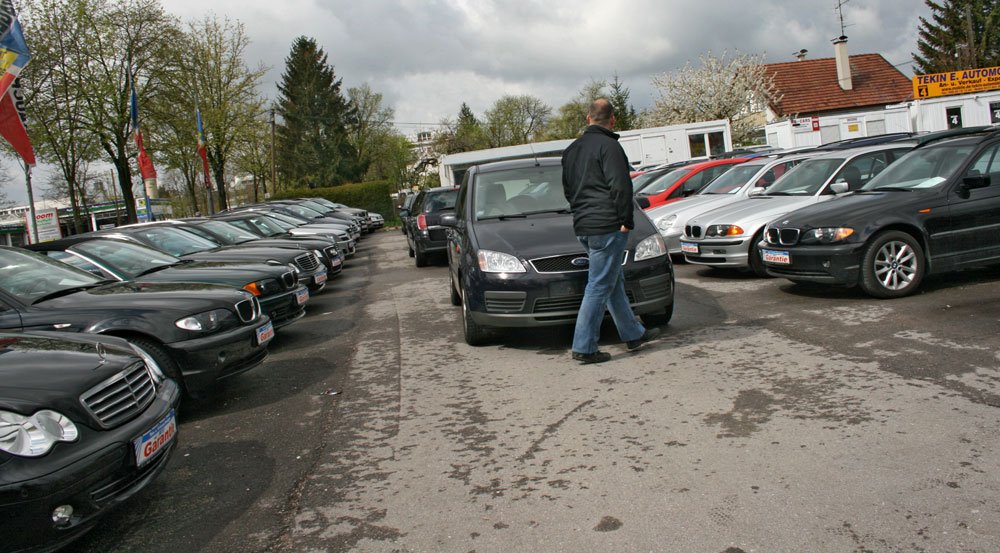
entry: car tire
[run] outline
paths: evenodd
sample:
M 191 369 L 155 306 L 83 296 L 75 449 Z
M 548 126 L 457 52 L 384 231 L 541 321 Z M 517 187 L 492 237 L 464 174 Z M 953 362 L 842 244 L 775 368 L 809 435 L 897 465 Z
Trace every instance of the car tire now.
M 458 291 L 457 291 L 453 281 L 449 276 L 450 299 L 452 306 L 461 306 L 463 302 L 462 303 L 462 298 Z
M 763 239 L 763 228 L 753 236 L 748 255 L 748 263 L 751 270 L 757 277 L 770 278 L 766 271 L 766 267 L 763 261 L 761 252 L 758 243 Z
M 413 248 L 410 244 L 408 239 L 407 241 L 408 249 L 408 254 L 410 258 L 414 257 L 415 253 Z
M 416 267 L 425 267 L 428 263 L 427 258 L 427 254 L 420 249 L 419 244 L 415 244 L 413 249 L 415 262 Z
M 909 234 L 899 231 L 887 231 L 875 235 L 864 250 L 859 284 L 866 293 L 877 298 L 898 298 L 914 293 L 919 286 L 925 273 L 925 262 L 923 249 L 917 240 Z
M 127 340 L 135 347 L 141 350 L 153 359 L 159 367 L 162 373 L 168 377 L 176 381 L 182 389 L 186 389 L 184 385 L 183 378 L 177 363 L 161 344 L 152 339 L 141 337 L 128 337 Z
M 468 305 L 467 296 L 463 288 L 461 297 L 463 332 L 466 343 L 471 346 L 479 346 L 487 344 L 487 333 L 485 328 L 477 324 L 472 318 Z
M 646 314 L 639 316 L 645 327 L 653 327 L 664 326 L 668 324 L 672 317 L 674 306 L 673 301 L 669 306 L 667 306 L 663 312 Z

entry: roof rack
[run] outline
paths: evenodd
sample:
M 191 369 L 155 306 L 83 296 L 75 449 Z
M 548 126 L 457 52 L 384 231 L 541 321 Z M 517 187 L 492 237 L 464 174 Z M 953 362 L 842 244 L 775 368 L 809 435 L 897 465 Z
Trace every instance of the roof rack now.
M 950 129 L 942 131 L 930 132 L 915 136 L 912 140 L 916 142 L 916 147 L 920 147 L 929 143 L 945 139 L 977 134 L 992 133 L 1000 131 L 1000 127 L 994 125 L 990 126 L 980 126 Z

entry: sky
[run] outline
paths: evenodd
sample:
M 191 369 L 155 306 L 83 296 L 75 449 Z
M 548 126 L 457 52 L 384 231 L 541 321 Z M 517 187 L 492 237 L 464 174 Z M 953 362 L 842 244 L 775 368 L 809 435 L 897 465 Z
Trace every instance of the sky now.
M 455 119 L 463 102 L 479 117 L 502 95 L 533 95 L 555 109 L 574 98 L 589 81 L 618 79 L 631 91 L 631 101 L 637 110 L 650 107 L 659 94 L 650 82 L 653 75 L 675 72 L 689 63 L 698 67 L 700 55 L 761 54 L 767 63 L 794 61 L 793 53 L 806 48 L 810 59 L 833 57 L 832 40 L 842 34 L 836 0 L 549 0 L 159 0 L 166 11 L 185 21 L 212 15 L 242 22 L 252 42 L 246 57 L 247 65 L 268 67 L 260 93 L 273 99 L 293 40 L 300 35 L 316 39 L 346 89 L 366 83 L 383 96 L 384 104 L 394 109 L 398 130 L 410 136 L 421 130 L 433 130 L 445 118 Z M 920 17 L 930 14 L 924 0 L 841 0 L 849 54 L 880 53 L 909 77 Z M 7 169 L 19 184 L 4 187 L 9 199 L 22 199 L 23 177 L 17 180 L 19 170 Z

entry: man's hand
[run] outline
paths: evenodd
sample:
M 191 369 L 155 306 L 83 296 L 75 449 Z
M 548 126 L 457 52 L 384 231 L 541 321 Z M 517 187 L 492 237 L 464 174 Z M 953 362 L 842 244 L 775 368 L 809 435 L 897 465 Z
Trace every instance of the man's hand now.
M 629 231 L 629 230 L 626 226 L 622 225 L 620 229 L 620 232 L 623 233 L 628 233 Z

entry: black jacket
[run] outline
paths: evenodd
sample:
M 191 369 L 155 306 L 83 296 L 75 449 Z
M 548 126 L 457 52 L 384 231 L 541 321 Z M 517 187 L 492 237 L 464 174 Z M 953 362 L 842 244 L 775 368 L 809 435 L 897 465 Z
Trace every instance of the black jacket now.
M 579 236 L 603 234 L 618 231 L 622 226 L 633 229 L 633 195 L 629 164 L 624 150 L 618 142 L 619 135 L 599 125 L 589 125 L 581 137 L 576 140 L 563 152 L 562 159 L 564 192 L 573 213 L 575 233 Z

